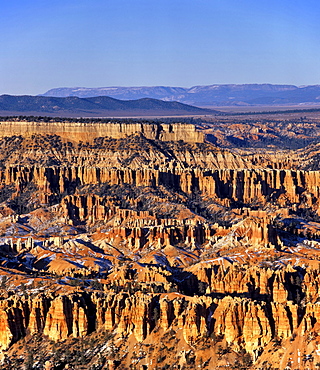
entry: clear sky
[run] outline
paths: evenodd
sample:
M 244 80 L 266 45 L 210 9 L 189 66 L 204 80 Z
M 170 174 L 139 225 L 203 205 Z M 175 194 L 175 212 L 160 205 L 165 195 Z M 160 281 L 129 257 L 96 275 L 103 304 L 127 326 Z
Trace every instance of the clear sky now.
M 320 83 L 320 2 L 315 0 L 0 0 L 0 94 L 39 94 L 55 87 L 153 86 L 158 85 L 190 87 L 196 85 L 235 83 L 273 83 L 303 85 Z

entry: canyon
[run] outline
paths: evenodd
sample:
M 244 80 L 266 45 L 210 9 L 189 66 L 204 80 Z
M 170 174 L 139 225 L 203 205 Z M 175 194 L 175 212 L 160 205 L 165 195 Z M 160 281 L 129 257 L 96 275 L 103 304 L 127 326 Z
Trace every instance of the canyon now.
M 50 119 L 14 117 L 0 120 L 0 360 L 2 369 L 178 369 L 320 369 L 320 277 L 320 189 L 318 119 L 313 117 L 290 122 L 277 119 L 241 119 L 232 117 L 200 119 L 193 123 L 170 121 L 141 122 Z

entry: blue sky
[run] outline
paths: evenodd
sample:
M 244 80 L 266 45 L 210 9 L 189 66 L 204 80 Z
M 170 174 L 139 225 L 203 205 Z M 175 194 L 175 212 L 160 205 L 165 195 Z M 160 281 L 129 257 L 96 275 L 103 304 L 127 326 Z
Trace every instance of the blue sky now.
M 273 83 L 303 85 L 320 83 L 320 5 L 318 1 L 302 0 L 160 0 L 11 0 L 0 0 L 0 94 L 39 94 L 55 87 L 151 86 L 158 85 L 187 87 L 198 85 L 233 83 Z

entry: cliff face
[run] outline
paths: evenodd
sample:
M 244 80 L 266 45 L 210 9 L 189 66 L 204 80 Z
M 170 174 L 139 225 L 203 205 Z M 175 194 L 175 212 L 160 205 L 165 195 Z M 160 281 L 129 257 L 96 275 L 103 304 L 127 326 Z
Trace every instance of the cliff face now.
M 109 137 L 115 139 L 121 139 L 131 135 L 141 133 L 148 139 L 166 141 L 176 141 L 181 140 L 193 143 L 202 143 L 204 140 L 204 136 L 201 132 L 197 131 L 194 125 L 181 123 L 167 124 L 119 123 L 89 123 L 75 122 L 71 123 L 65 122 L 44 122 L 2 121 L 0 125 L 0 138 L 10 136 L 14 133 L 16 135 L 21 135 L 24 137 L 41 134 L 55 134 L 68 141 L 77 142 L 81 141 L 86 142 L 91 142 L 98 137 Z
M 297 306 L 292 303 L 270 303 L 268 308 L 267 303 L 260 303 L 243 298 L 229 296 L 222 299 L 203 297 L 188 299 L 182 296 L 173 297 L 156 295 L 152 296 L 140 294 L 132 295 L 120 293 L 112 293 L 101 295 L 74 293 L 70 295 L 61 295 L 54 297 L 36 296 L 36 303 L 26 299 L 8 299 L 2 302 L 2 327 L 1 348 L 6 349 L 13 343 L 30 332 L 32 334 L 42 333 L 55 342 L 72 337 L 82 337 L 94 330 L 104 329 L 111 330 L 115 329 L 121 335 L 134 335 L 137 341 L 142 341 L 152 334 L 156 327 L 165 331 L 171 328 L 177 330 L 177 323 L 183 331 L 183 336 L 186 342 L 191 344 L 199 339 L 213 333 L 218 336 L 225 336 L 227 343 L 237 349 L 244 345 L 247 350 L 251 352 L 256 351 L 271 341 L 273 337 L 289 338 L 298 327 L 297 314 Z M 307 318 L 316 320 L 317 313 L 312 313 L 313 305 L 309 304 L 307 314 Z M 159 309 L 159 315 L 154 314 L 155 309 Z
M 312 207 L 318 202 L 320 194 L 320 177 L 318 171 L 278 170 L 259 170 L 255 169 L 233 170 L 226 169 L 220 170 L 207 170 L 189 169 L 169 170 L 165 168 L 159 169 L 137 169 L 123 168 L 119 169 L 81 166 L 63 167 L 31 167 L 9 166 L 0 171 L 0 183 L 3 187 L 7 185 L 14 185 L 17 191 L 21 191 L 29 183 L 34 183 L 40 191 L 43 198 L 41 203 L 49 203 L 49 197 L 54 194 L 60 194 L 68 192 L 72 186 L 96 185 L 100 184 L 119 185 L 126 184 L 138 187 L 146 187 L 157 188 L 161 186 L 170 187 L 178 191 L 188 194 L 199 192 L 226 206 L 232 203 L 247 204 L 258 202 L 264 204 L 268 202 L 274 202 L 283 207 L 295 204 L 307 207 Z M 85 203 L 85 197 L 68 198 L 71 203 Z M 89 205 L 95 196 L 90 196 Z
M 134 294 L 109 292 L 111 293 L 73 293 L 65 295 L 39 295 L 34 299 L 23 297 L 9 298 L 1 302 L 1 349 L 6 350 L 15 342 L 29 334 L 34 335 L 46 335 L 50 340 L 58 342 L 72 337 L 81 338 L 95 331 L 107 330 L 113 331 L 123 338 L 133 336 L 137 342 L 141 343 L 147 339 L 155 338 L 159 331 L 167 332 L 172 331 L 177 333 L 182 330 L 183 340 L 189 345 L 196 346 L 199 341 L 209 337 L 221 338 L 213 342 L 213 348 L 225 341 L 228 347 L 235 351 L 246 350 L 255 360 L 263 352 L 264 348 L 280 338 L 284 342 L 292 337 L 295 332 L 312 332 L 317 326 L 320 318 L 317 304 L 308 303 L 304 315 L 299 310 L 299 305 L 290 300 L 278 300 L 275 294 L 271 300 L 261 301 L 238 296 L 233 297 L 227 294 L 224 298 L 202 297 L 186 297 L 180 294 Z

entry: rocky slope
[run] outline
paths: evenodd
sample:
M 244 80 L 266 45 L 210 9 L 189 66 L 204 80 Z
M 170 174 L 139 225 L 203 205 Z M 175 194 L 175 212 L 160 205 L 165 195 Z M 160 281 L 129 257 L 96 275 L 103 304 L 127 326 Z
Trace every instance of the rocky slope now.
M 288 151 L 279 151 L 272 157 L 269 150 L 259 152 L 223 149 L 212 144 L 192 125 L 106 124 L 102 127 L 74 123 L 27 124 L 22 121 L 0 124 L 0 276 L 0 353 L 1 369 L 56 369 L 217 369 L 221 368 L 248 369 L 318 369 L 320 362 L 318 327 L 320 322 L 319 295 L 320 224 L 319 220 L 320 176 L 317 170 L 300 169 L 299 154 L 288 158 Z M 311 157 L 315 150 L 307 147 L 304 155 Z M 21 131 L 9 136 L 9 126 Z

